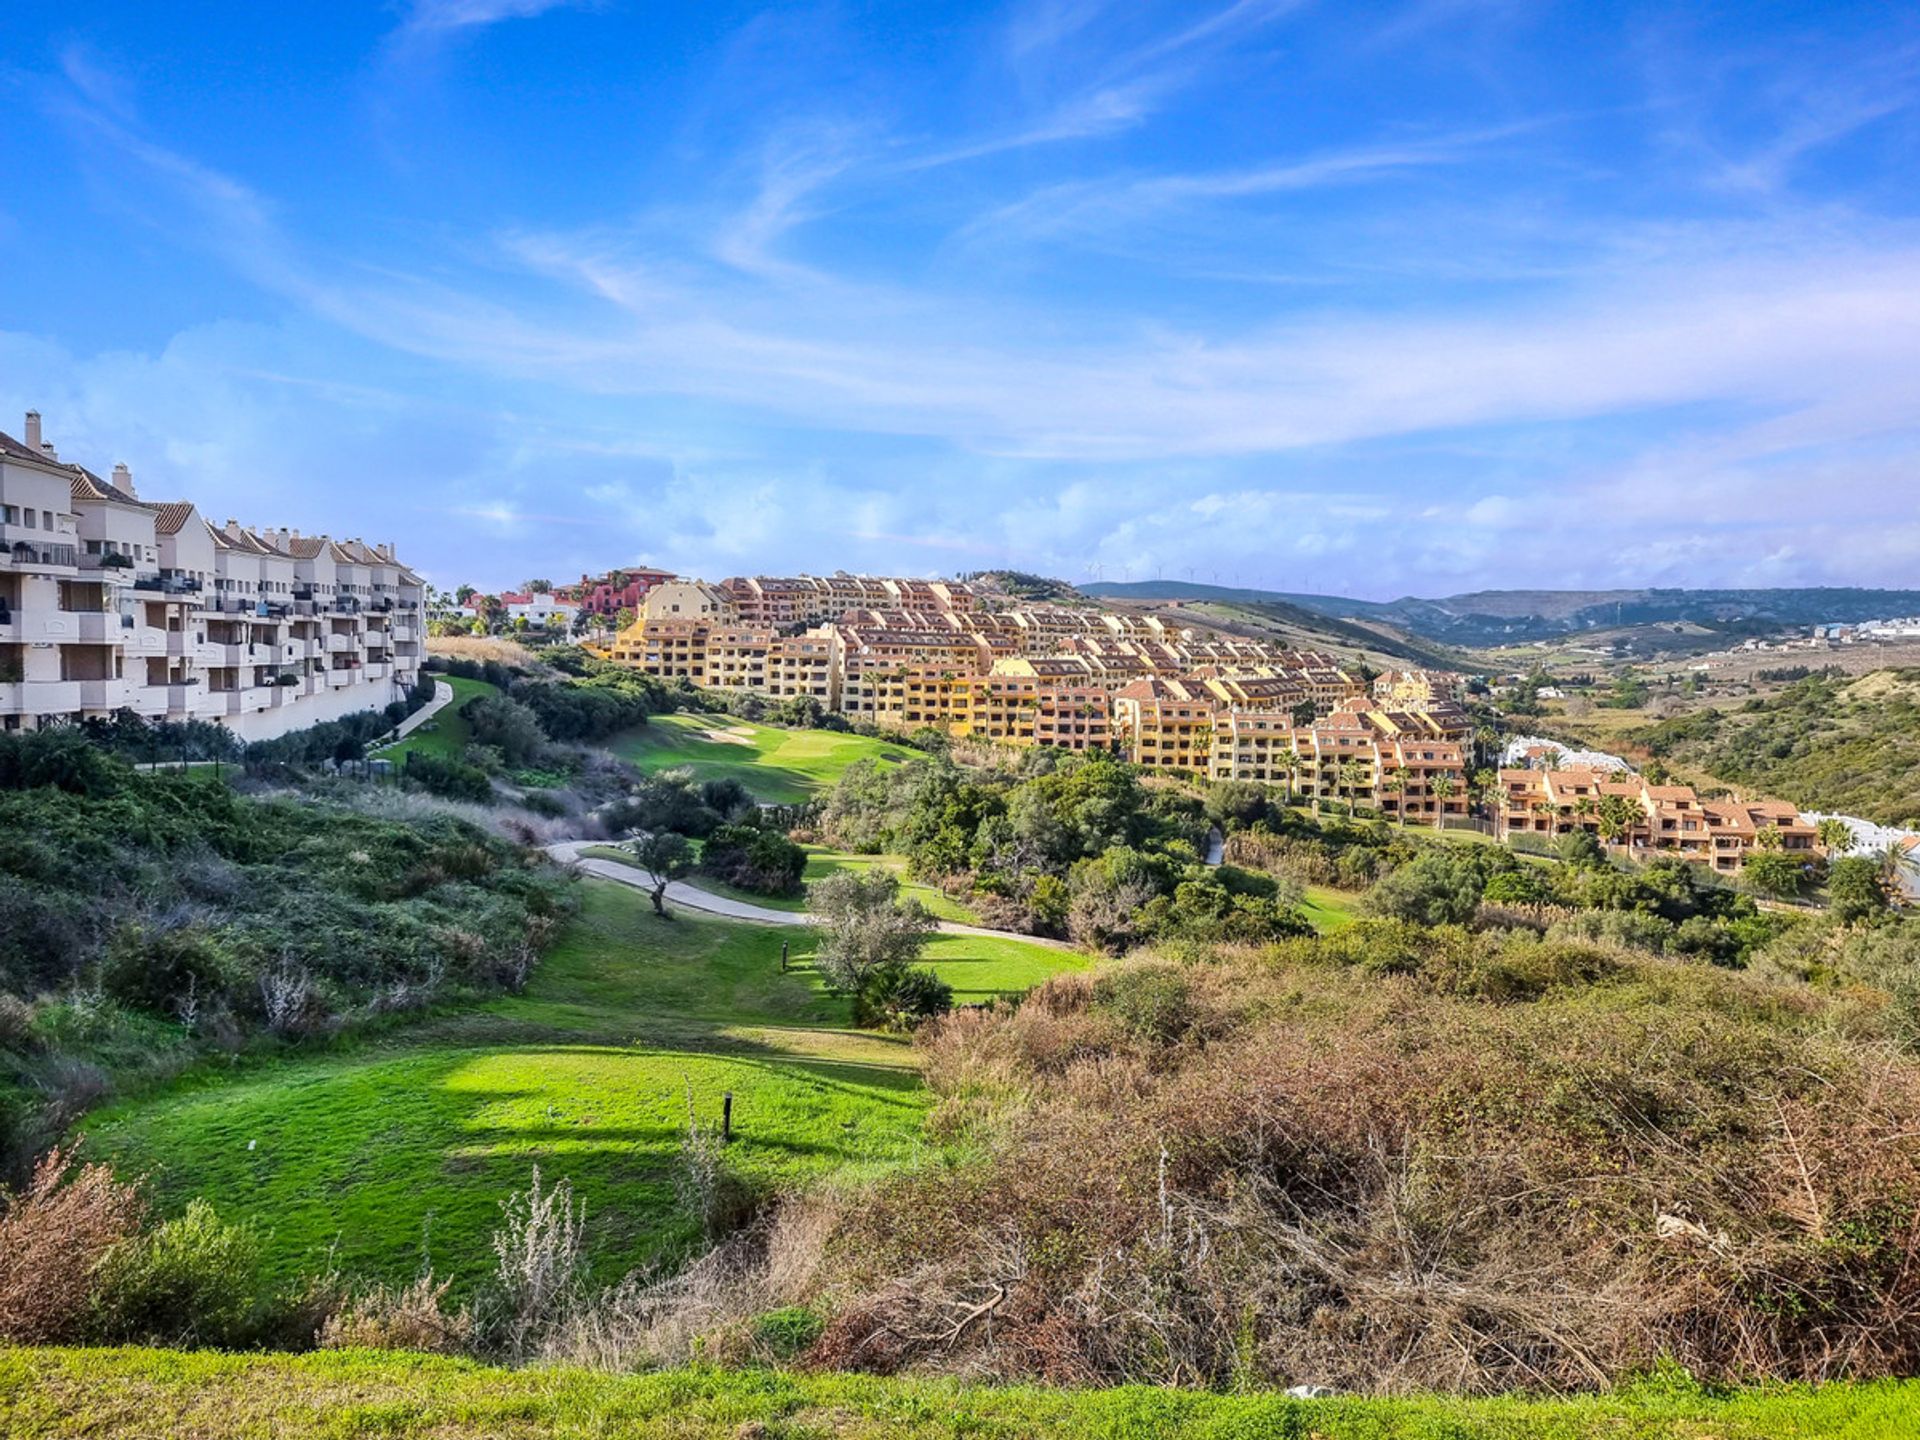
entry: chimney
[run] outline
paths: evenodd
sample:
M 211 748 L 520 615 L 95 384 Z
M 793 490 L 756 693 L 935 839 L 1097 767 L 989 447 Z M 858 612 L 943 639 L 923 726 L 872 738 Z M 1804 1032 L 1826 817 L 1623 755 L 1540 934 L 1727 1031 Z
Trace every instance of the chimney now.
M 138 499 L 130 469 L 125 463 L 116 463 L 112 473 L 112 484 L 129 496 Z
M 41 414 L 36 410 L 28 410 L 25 414 L 24 442 L 27 449 L 36 453 L 41 451 L 42 443 Z

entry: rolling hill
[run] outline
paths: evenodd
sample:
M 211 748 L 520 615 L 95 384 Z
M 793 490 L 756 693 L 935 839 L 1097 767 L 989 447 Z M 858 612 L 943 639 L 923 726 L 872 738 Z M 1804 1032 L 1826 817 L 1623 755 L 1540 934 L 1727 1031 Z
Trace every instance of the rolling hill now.
M 1849 623 L 1920 612 L 1920 590 L 1884 590 L 1853 588 L 1747 589 L 1487 590 L 1431 599 L 1407 596 L 1386 603 L 1332 596 L 1240 589 L 1167 581 L 1092 584 L 1082 588 L 1088 596 L 1116 600 L 1172 600 L 1283 606 L 1323 616 L 1386 625 L 1447 644 L 1476 647 L 1544 640 L 1602 628 L 1685 622 L 1734 631 L 1828 622 Z

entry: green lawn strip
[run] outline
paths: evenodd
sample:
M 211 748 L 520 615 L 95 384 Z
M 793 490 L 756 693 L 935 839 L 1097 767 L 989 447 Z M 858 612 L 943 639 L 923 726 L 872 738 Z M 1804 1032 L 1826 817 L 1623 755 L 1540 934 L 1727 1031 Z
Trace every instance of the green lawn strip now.
M 1359 899 L 1357 895 L 1324 886 L 1310 885 L 1305 887 L 1304 898 L 1301 909 L 1319 934 L 1331 934 L 1348 927 L 1356 918 L 1354 907 Z
M 1920 1411 L 1920 1381 L 1766 1388 L 1717 1396 L 1686 1386 L 1644 1385 L 1601 1397 L 1472 1399 L 1445 1397 L 1294 1399 L 1270 1392 L 1235 1395 L 1130 1387 L 1101 1390 L 967 1385 L 946 1380 L 703 1368 L 621 1376 L 564 1368 L 509 1370 L 426 1356 L 355 1351 L 288 1356 L 114 1349 L 66 1350 L 0 1349 L 0 1432 L 49 1440 L 110 1435 L 274 1436 L 278 1440 L 324 1440 L 363 1434 L 444 1440 L 586 1440 L 597 1437 L 727 1440 L 744 1435 L 844 1437 L 848 1440 L 1080 1440 L 1265 1440 L 1270 1437 L 1364 1440 L 1906 1440 Z
M 440 675 L 435 678 L 453 687 L 453 700 L 428 721 L 395 745 L 380 752 L 380 757 L 403 766 L 408 752 L 417 751 L 444 759 L 460 759 L 470 741 L 470 732 L 466 720 L 459 712 L 461 706 L 478 695 L 499 693 L 497 687 L 485 681 Z
M 849 765 L 868 757 L 895 762 L 913 758 L 915 751 L 883 740 L 841 732 L 770 727 L 724 715 L 699 715 L 682 712 L 651 717 L 646 725 L 616 737 L 608 744 L 614 753 L 649 772 L 678 767 L 689 768 L 697 779 L 737 778 L 760 800 L 773 803 L 800 803 L 830 789 Z
M 677 914 L 659 921 L 640 891 L 589 881 L 582 909 L 524 994 L 340 1052 L 243 1065 L 229 1075 L 204 1068 L 157 1092 L 101 1109 L 86 1123 L 88 1150 L 126 1173 L 146 1173 L 163 1210 L 204 1195 L 227 1217 L 255 1216 L 272 1231 L 270 1265 L 283 1278 L 320 1268 L 330 1251 L 346 1273 L 400 1280 L 417 1270 L 424 1238 L 437 1269 L 468 1287 L 487 1271 L 499 1200 L 524 1185 L 536 1161 L 549 1181 L 566 1176 L 586 1202 L 592 1259 L 608 1277 L 692 1243 L 694 1233 L 671 1185 L 691 1093 L 701 1120 L 717 1119 L 722 1092 L 734 1093 L 737 1137 L 728 1161 L 748 1184 L 780 1189 L 832 1176 L 856 1179 L 916 1161 L 927 1100 L 907 1041 L 848 1029 L 848 1002 L 825 992 L 811 966 L 812 932 Z M 1010 940 L 938 935 L 927 955 L 964 1003 L 1028 986 L 1083 959 Z M 780 942 L 787 941 L 795 969 L 780 973 Z

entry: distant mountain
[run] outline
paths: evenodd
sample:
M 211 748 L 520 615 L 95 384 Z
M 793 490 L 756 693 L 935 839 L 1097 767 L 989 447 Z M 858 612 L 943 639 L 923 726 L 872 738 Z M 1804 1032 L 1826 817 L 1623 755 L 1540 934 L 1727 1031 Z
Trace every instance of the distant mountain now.
M 1774 589 L 1490 590 L 1433 599 L 1405 597 L 1386 603 L 1340 597 L 1240 589 L 1166 581 L 1087 584 L 1084 594 L 1115 599 L 1205 601 L 1234 604 L 1285 605 L 1337 618 L 1388 624 L 1433 640 L 1470 648 L 1551 639 L 1585 631 L 1656 624 L 1687 623 L 1732 631 L 1748 631 L 1765 626 L 1852 622 L 1920 613 L 1920 591 L 1841 588 Z

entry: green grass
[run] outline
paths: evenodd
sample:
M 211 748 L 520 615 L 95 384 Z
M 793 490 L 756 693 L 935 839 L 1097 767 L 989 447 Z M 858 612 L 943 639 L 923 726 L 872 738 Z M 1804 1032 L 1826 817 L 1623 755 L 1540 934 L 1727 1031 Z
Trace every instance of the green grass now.
M 697 779 L 737 778 L 760 800 L 773 803 L 801 803 L 831 788 L 850 764 L 870 758 L 896 762 L 911 758 L 915 752 L 903 746 L 869 737 L 823 730 L 793 730 L 755 724 L 735 717 L 678 713 L 651 717 L 648 724 L 611 740 L 612 752 L 649 772 L 678 767 L 688 767 Z
M 146 1172 L 164 1209 L 204 1195 L 229 1217 L 256 1216 L 274 1232 L 269 1256 L 280 1277 L 319 1268 L 330 1249 L 346 1272 L 402 1279 L 418 1266 L 424 1236 L 437 1270 L 468 1285 L 486 1271 L 498 1200 L 524 1185 L 536 1161 L 549 1180 L 567 1176 L 586 1201 L 591 1255 L 607 1276 L 692 1244 L 695 1228 L 676 1203 L 672 1183 L 690 1090 L 702 1120 L 716 1119 L 723 1091 L 736 1095 L 732 1168 L 753 1188 L 783 1188 L 831 1177 L 858 1178 L 916 1161 L 927 1100 L 905 1039 L 850 1030 L 847 1002 L 825 993 L 810 965 L 812 932 L 699 917 L 684 910 L 661 922 L 638 890 L 590 880 L 581 911 L 524 994 L 339 1053 L 259 1062 L 229 1070 L 202 1069 L 163 1091 L 101 1110 L 87 1123 L 88 1148 L 126 1172 Z M 964 1004 L 1028 986 L 1085 959 L 1012 940 L 937 935 L 926 954 Z M 780 942 L 789 943 L 796 970 L 779 973 Z
M 454 692 L 454 699 L 430 720 L 398 743 L 380 753 L 380 757 L 392 761 L 396 766 L 404 765 L 407 754 L 416 751 L 446 759 L 460 759 L 470 741 L 470 730 L 464 717 L 459 714 L 460 706 L 478 695 L 499 693 L 497 687 L 485 681 L 440 675 L 434 677 L 450 685 Z
M 513 1371 L 424 1356 L 346 1351 L 292 1357 L 125 1349 L 57 1350 L 0 1350 L 0 1434 L 48 1440 L 115 1435 L 272 1436 L 279 1440 L 325 1440 L 362 1435 L 448 1440 L 584 1440 L 612 1437 L 732 1440 L 742 1436 L 861 1440 L 1081 1440 L 1677 1440 L 1906 1440 L 1920 1414 L 1920 1382 L 1754 1389 L 1719 1397 L 1687 1384 L 1638 1386 L 1606 1396 L 1293 1400 L 1273 1393 L 1226 1395 L 1132 1387 L 1101 1390 L 963 1385 L 951 1381 L 707 1368 L 622 1377 L 561 1367 Z
M 1318 933 L 1323 935 L 1335 933 L 1354 923 L 1355 917 L 1354 908 L 1359 896 L 1324 886 L 1311 885 L 1306 887 L 1301 909 Z

